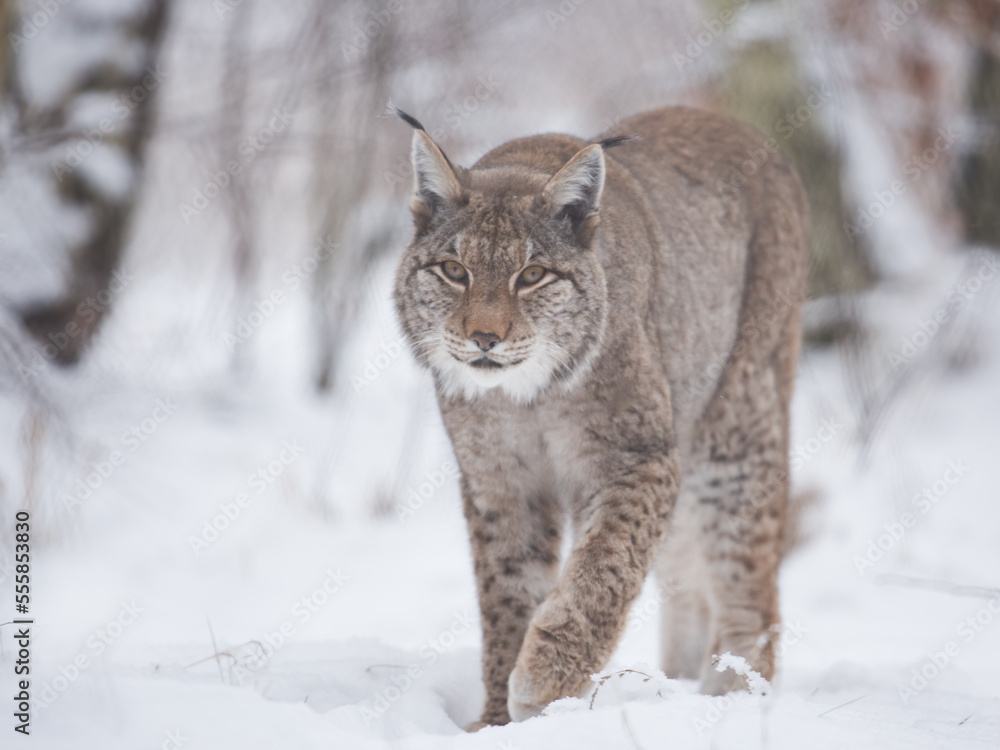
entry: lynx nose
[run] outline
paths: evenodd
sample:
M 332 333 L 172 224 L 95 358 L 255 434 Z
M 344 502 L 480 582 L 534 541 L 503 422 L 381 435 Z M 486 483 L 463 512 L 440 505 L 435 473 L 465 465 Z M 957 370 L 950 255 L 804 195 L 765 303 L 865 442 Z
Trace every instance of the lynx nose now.
M 475 343 L 481 351 L 486 352 L 492 349 L 500 341 L 500 337 L 493 333 L 479 331 L 475 331 L 470 335 L 470 339 Z

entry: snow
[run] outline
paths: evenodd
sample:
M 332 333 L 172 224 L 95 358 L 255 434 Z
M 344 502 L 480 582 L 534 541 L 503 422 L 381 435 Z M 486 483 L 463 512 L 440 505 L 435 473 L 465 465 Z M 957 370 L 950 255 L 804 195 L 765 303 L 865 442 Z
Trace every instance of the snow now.
M 47 367 L 38 374 L 54 397 L 53 429 L 78 451 L 47 449 L 61 476 L 40 479 L 55 503 L 36 507 L 32 573 L 34 698 L 33 747 L 376 748 L 680 747 L 987 748 L 1000 742 L 1000 604 L 996 452 L 1000 339 L 988 324 L 999 310 L 992 286 L 955 315 L 959 325 L 981 331 L 976 356 L 956 371 L 951 359 L 928 355 L 880 424 L 867 457 L 859 449 L 853 378 L 836 350 L 803 354 L 792 422 L 796 493 L 818 490 L 819 498 L 806 515 L 806 541 L 789 555 L 781 574 L 780 670 L 768 695 L 701 696 L 690 681 L 668 680 L 656 670 L 658 609 L 672 587 L 649 580 L 596 696 L 558 701 L 541 718 L 466 734 L 482 702 L 478 622 L 470 557 L 454 479 L 446 476 L 451 456 L 425 375 L 405 355 L 377 360 L 395 335 L 387 294 L 391 264 L 374 278 L 363 325 L 345 355 L 345 372 L 365 377 L 366 361 L 383 366 L 357 393 L 348 379 L 335 397 L 301 396 L 307 358 L 294 356 L 306 300 L 295 298 L 254 335 L 262 372 L 235 392 L 215 378 L 150 377 L 149 350 L 127 344 L 179 314 L 168 284 L 129 284 L 88 363 L 74 375 Z M 938 288 L 907 297 L 880 290 L 863 301 L 874 310 L 893 308 L 870 356 L 887 357 L 899 331 L 911 331 L 955 281 L 942 272 Z M 124 458 L 81 502 L 64 502 L 113 450 Z M 12 690 L 13 631 L 2 627 L 2 690 Z M 3 448 L 5 477 L 27 458 L 13 442 Z M 7 396 L 0 405 L 9 424 L 22 417 L 23 404 Z M 955 463 L 965 468 L 955 482 L 935 485 Z M 0 586 L 0 601 L 14 596 L 9 572 Z M 415 491 L 424 500 L 408 513 L 399 512 Z M 932 581 L 951 581 L 968 589 L 933 588 Z M 131 313 L 137 299 L 145 300 L 146 316 Z M 926 486 L 934 502 L 919 503 Z M 724 656 L 719 666 L 741 666 Z
M 744 657 L 734 656 L 730 651 L 721 655 L 717 655 L 715 659 L 715 667 L 717 671 L 722 672 L 730 669 L 746 679 L 748 691 L 751 695 L 766 695 L 771 689 L 770 683 L 758 672 L 752 669 L 748 661 Z
M 281 290 L 285 301 L 237 347 L 249 366 L 236 371 L 228 342 L 238 316 L 221 201 L 185 224 L 176 212 L 222 163 L 199 130 L 217 101 L 217 71 L 204 48 L 184 45 L 227 27 L 233 17 L 208 3 L 189 3 L 165 63 L 171 85 L 160 92 L 164 137 L 154 144 L 147 171 L 162 177 L 148 185 L 122 270 L 128 275 L 88 357 L 78 369 L 65 372 L 40 355 L 25 382 L 0 369 L 0 615 L 13 600 L 11 510 L 25 498 L 32 511 L 32 748 L 360 748 L 845 748 L 994 748 L 1000 746 L 1000 566 L 997 441 L 1000 421 L 1000 281 L 987 263 L 996 253 L 951 253 L 923 214 L 913 185 L 871 230 L 876 263 L 893 281 L 848 303 L 872 326 L 862 347 L 804 351 L 792 413 L 795 497 L 816 497 L 805 510 L 803 542 L 786 559 L 781 574 L 780 668 L 767 693 L 704 697 L 690 681 L 669 680 L 657 670 L 658 616 L 673 587 L 650 578 L 633 608 L 619 649 L 586 696 L 562 699 L 528 722 L 466 733 L 482 702 L 479 625 L 471 561 L 448 444 L 428 379 L 401 349 L 389 302 L 393 258 L 366 279 L 367 300 L 329 396 L 311 392 L 312 313 L 307 284 L 293 289 L 284 279 L 299 253 L 317 252 L 306 215 L 301 154 L 273 173 L 249 172 L 243 180 L 285 180 L 296 189 L 267 191 L 255 301 Z M 443 145 L 460 163 L 529 128 L 593 134 L 633 111 L 635 99 L 679 101 L 719 64 L 713 55 L 679 71 L 672 58 L 701 27 L 693 2 L 689 13 L 666 24 L 624 25 L 586 3 L 554 26 L 542 7 L 513 18 L 479 56 L 473 76 L 448 59 L 413 63 L 391 87 L 395 100 L 434 128 L 450 127 Z M 0 188 L 5 308 L 58 291 L 66 266 L 61 250 L 89 221 L 82 213 L 38 222 L 37 205 L 56 203 L 51 184 L 15 160 Z M 838 106 L 816 119 L 848 145 L 846 187 L 862 209 L 905 172 L 891 158 L 867 102 L 835 75 L 854 48 L 824 61 L 814 40 L 816 81 L 838 84 Z M 96 31 L 76 39 L 73 23 L 94 8 L 135 8 L 114 0 L 63 4 L 24 46 L 26 91 L 40 105 L 59 99 L 85 64 L 107 57 L 107 35 Z M 618 86 L 581 97 L 575 82 L 608 75 L 605 55 L 572 53 L 589 28 L 628 44 L 638 64 Z M 130 179 L 107 144 L 79 167 L 110 193 L 128 188 Z M 576 64 L 540 69 L 535 56 L 512 56 L 508 39 L 533 38 Z M 14 629 L 0 624 L 0 694 L 13 696 Z M 450 116 L 490 73 L 500 82 L 494 99 L 459 121 Z M 274 37 L 295 19 L 257 4 L 259 33 Z M 85 100 L 72 114 L 71 128 L 92 127 L 111 103 Z M 0 310 L 0 357 L 30 345 L 15 339 L 9 309 Z M 754 39 L 769 8 L 747 8 L 732 29 Z M 359 237 L 386 218 L 385 206 L 372 203 L 356 219 Z M 954 305 L 945 301 L 982 272 L 980 288 Z M 393 217 L 405 210 L 407 182 L 394 186 Z M 278 68 L 254 86 L 270 81 L 285 89 L 285 70 Z M 12 720 L 8 702 L 0 745 L 6 748 Z M 948 321 L 927 333 L 942 308 Z M 747 667 L 721 654 L 720 666 Z M 261 114 L 274 105 L 260 93 Z

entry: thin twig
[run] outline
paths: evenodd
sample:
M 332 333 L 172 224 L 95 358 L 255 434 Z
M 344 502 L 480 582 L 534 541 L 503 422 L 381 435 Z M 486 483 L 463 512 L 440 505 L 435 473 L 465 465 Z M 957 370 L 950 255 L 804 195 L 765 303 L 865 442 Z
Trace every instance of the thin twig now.
M 865 694 L 856 698 L 850 700 L 844 703 L 834 707 L 820 714 L 817 718 L 820 718 L 834 711 L 867 697 Z
M 634 673 L 646 677 L 642 682 L 647 682 L 652 679 L 652 676 L 638 670 L 626 668 L 610 674 L 601 677 L 593 694 L 589 706 L 592 711 L 598 693 L 601 687 L 610 679 L 615 676 L 621 676 L 627 673 Z
M 225 656 L 231 658 L 235 662 L 237 661 L 236 657 L 228 651 L 214 653 L 204 658 L 184 666 L 182 669 L 188 669 L 210 660 L 217 660 L 221 656 Z
M 206 621 L 208 625 L 212 642 L 213 649 L 219 669 L 220 677 L 220 681 L 225 682 L 221 661 L 219 658 L 219 654 L 213 630 L 209 618 L 206 617 Z
M 875 577 L 876 584 L 885 585 L 890 585 L 938 591 L 956 596 L 980 598 L 994 598 L 1000 596 L 1000 588 L 991 588 L 956 584 L 951 582 L 913 577 L 900 574 L 881 574 Z

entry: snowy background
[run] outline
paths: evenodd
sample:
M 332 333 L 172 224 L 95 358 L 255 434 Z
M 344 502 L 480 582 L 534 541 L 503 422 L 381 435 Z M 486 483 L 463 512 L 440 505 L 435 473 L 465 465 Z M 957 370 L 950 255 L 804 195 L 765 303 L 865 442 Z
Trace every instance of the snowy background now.
M 0 4 L 5 47 L 0 61 L 0 623 L 14 618 L 14 513 L 31 512 L 32 736 L 14 734 L 14 627 L 0 624 L 0 747 L 77 748 L 758 748 L 994 748 L 1000 746 L 1000 235 L 999 10 L 993 2 L 696 2 L 349 2 L 234 0 L 27 0 Z M 389 302 L 391 273 L 408 236 L 408 128 L 379 115 L 389 99 L 420 118 L 454 160 L 465 165 L 509 137 L 556 130 L 589 137 L 644 109 L 677 102 L 734 113 L 772 134 L 804 175 L 815 219 L 807 330 L 793 410 L 792 463 L 798 538 L 783 565 L 781 669 L 768 695 L 700 696 L 694 684 L 658 674 L 657 617 L 670 588 L 650 579 L 594 699 L 561 701 L 536 720 L 466 734 L 483 701 L 476 598 L 454 467 L 427 376 L 402 349 Z

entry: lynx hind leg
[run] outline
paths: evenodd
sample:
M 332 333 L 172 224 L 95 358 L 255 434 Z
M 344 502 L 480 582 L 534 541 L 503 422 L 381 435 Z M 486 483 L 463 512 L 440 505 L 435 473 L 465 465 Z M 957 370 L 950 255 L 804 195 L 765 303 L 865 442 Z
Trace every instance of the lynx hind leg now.
M 657 582 L 662 593 L 660 623 L 661 668 L 668 678 L 698 679 L 708 643 L 709 613 L 706 592 L 705 567 L 700 557 L 701 551 L 696 540 L 697 528 L 690 523 L 695 520 L 689 511 L 690 499 L 682 489 L 670 537 L 659 552 L 656 563 Z
M 701 692 L 716 695 L 745 687 L 745 681 L 730 670 L 720 673 L 713 666 L 711 656 L 728 652 L 745 658 L 753 669 L 769 680 L 774 674 L 774 644 L 779 617 L 777 587 L 782 529 L 788 493 L 787 388 L 783 387 L 784 374 L 780 357 L 761 367 L 736 360 L 718 395 L 706 413 L 701 445 L 705 458 L 700 467 L 699 506 L 701 510 L 701 542 L 708 581 L 708 602 L 710 613 L 709 646 L 701 666 Z

